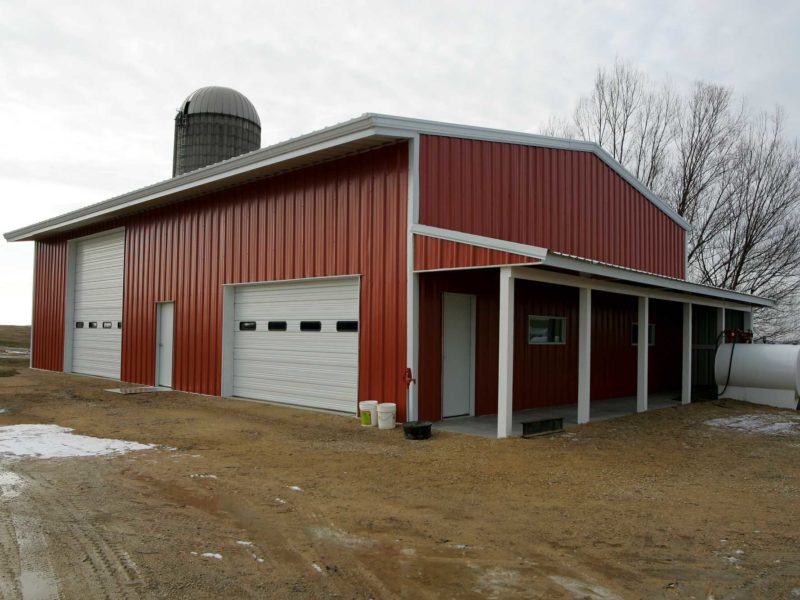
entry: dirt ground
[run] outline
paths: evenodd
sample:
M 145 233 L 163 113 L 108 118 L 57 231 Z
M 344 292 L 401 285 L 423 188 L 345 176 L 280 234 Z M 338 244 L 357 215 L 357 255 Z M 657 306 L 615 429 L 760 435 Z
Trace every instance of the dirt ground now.
M 30 370 L 18 364 L 18 374 L 0 380 L 0 424 L 51 423 L 74 428 L 76 433 L 155 444 L 159 448 L 112 457 L 3 460 L 2 468 L 25 481 L 18 497 L 0 498 L 0 598 L 22 597 L 21 573 L 42 573 L 58 584 L 51 596 L 65 599 L 118 598 L 533 598 L 553 599 L 678 598 L 800 598 L 800 435 L 768 435 L 709 427 L 706 419 L 781 411 L 727 401 L 671 408 L 576 428 L 566 433 L 532 439 L 491 440 L 441 432 L 423 443 L 404 440 L 400 429 L 388 432 L 361 428 L 355 419 L 270 405 L 171 392 L 120 396 L 103 390 L 116 385 L 103 379 Z

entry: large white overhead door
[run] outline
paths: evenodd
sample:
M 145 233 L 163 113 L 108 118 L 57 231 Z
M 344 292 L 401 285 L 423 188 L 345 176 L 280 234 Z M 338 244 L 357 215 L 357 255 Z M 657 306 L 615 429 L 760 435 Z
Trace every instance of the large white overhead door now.
M 72 372 L 120 379 L 124 262 L 124 231 L 118 231 L 75 241 L 74 258 L 74 281 L 72 331 Z
M 233 368 L 233 395 L 243 397 L 344 412 L 355 413 L 357 408 L 359 329 L 359 278 L 347 277 L 237 286 L 234 297 Z

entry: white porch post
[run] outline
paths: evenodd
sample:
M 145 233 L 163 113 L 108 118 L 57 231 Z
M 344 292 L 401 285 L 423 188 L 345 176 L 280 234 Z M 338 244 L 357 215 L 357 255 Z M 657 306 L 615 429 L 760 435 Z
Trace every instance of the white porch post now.
M 578 345 L 578 409 L 577 420 L 578 424 L 590 422 L 590 393 L 591 369 L 591 289 L 581 287 L 579 291 Z
M 511 267 L 502 267 L 500 271 L 499 343 L 497 434 L 498 439 L 508 437 L 512 431 L 513 401 L 514 327 L 514 279 Z
M 649 299 L 645 295 L 638 298 L 638 333 L 637 390 L 637 412 L 641 413 L 647 411 L 648 407 L 648 361 L 649 339 Z
M 744 323 L 743 327 L 745 331 L 752 331 L 753 319 L 753 315 L 750 309 L 749 311 L 744 311 Z
M 725 329 L 725 307 L 717 307 L 717 330 L 716 332 L 718 337 Z M 724 337 L 720 340 L 720 344 L 725 343 Z
M 683 305 L 683 326 L 682 349 L 682 389 L 681 398 L 682 404 L 689 404 L 691 401 L 692 379 L 691 375 L 692 365 L 692 304 L 686 301 Z

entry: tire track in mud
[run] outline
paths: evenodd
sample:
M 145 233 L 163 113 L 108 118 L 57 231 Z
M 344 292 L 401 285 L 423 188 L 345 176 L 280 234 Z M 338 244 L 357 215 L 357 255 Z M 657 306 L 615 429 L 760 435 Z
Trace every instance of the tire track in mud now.
M 74 589 L 75 594 L 70 593 L 69 597 L 109 599 L 138 600 L 143 598 L 140 589 L 146 583 L 141 571 L 119 542 L 102 529 L 95 526 L 84 510 L 75 504 L 70 495 L 59 491 L 53 481 L 44 474 L 35 474 L 26 469 L 25 476 L 29 483 L 24 493 L 26 504 L 35 507 L 54 540 L 67 548 L 50 549 L 50 557 L 57 564 L 56 573 L 62 573 L 61 582 L 65 591 Z
M 16 534 L 12 524 L 12 515 L 7 500 L 3 499 L 0 502 L 0 598 L 11 600 L 21 598 L 21 590 L 19 578 L 19 554 L 16 542 Z

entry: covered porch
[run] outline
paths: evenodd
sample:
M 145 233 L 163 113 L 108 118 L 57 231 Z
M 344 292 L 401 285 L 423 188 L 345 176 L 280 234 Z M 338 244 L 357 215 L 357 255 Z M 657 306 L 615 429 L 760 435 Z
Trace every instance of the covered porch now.
M 751 296 L 534 249 L 513 262 L 468 268 L 437 264 L 417 269 L 419 336 L 418 385 L 415 390 L 413 412 L 418 418 L 435 421 L 438 429 L 502 437 L 521 434 L 522 421 L 562 416 L 566 426 L 691 403 L 694 384 L 713 386 L 713 371 L 709 380 L 716 344 L 726 327 L 751 328 Z
M 512 416 L 512 429 L 509 437 L 520 437 L 523 431 L 522 422 L 544 419 L 562 418 L 565 428 L 578 425 L 576 404 L 571 404 L 513 411 Z M 453 417 L 436 422 L 433 427 L 438 430 L 493 438 L 497 437 L 497 414 L 492 415 Z M 601 421 L 628 416 L 637 412 L 637 400 L 635 396 L 601 400 L 592 404 L 591 422 Z M 648 411 L 680 406 L 681 398 L 669 393 L 658 393 L 649 395 Z

